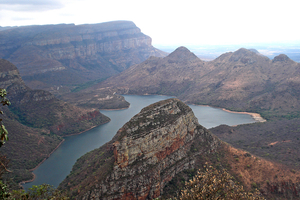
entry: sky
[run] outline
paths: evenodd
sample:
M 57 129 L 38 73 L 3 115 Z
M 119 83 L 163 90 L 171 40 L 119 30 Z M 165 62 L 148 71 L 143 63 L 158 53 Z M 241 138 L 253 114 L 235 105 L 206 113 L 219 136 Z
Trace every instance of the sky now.
M 171 0 L 153 0 L 149 1 L 141 0 L 0 0 L 0 26 L 14 26 L 33 25 L 73 23 L 77 25 L 82 24 L 91 24 L 117 20 L 126 20 L 133 21 L 141 30 L 145 34 L 152 38 L 152 45 L 157 46 L 222 45 L 256 44 L 261 43 L 300 43 L 299 12 L 299 5 L 298 0 L 219 0 Z

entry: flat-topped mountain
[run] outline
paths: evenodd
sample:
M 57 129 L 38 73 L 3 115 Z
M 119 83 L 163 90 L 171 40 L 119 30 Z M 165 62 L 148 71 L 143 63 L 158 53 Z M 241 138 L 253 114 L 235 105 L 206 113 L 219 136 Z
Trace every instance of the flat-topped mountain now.
M 242 48 L 234 52 L 229 52 L 224 54 L 212 61 L 208 62 L 202 61 L 196 57 L 184 47 L 180 47 L 168 56 L 163 58 L 158 58 L 152 57 L 140 64 L 133 66 L 119 74 L 97 85 L 92 89 L 99 91 L 108 88 L 124 94 L 154 94 L 173 95 L 189 103 L 202 104 L 206 104 L 235 110 L 261 112 L 265 112 L 267 118 L 270 110 L 275 115 L 299 115 L 300 107 L 300 95 L 299 91 L 300 81 L 300 64 L 291 60 L 285 55 L 279 55 L 272 60 L 256 52 Z
M 128 21 L 116 21 L 107 23 L 79 25 L 69 24 L 17 27 L 0 32 L 0 58 L 4 58 L 16 65 L 19 70 L 22 77 L 28 86 L 34 89 L 46 89 L 53 92 L 60 89 L 62 93 L 68 91 L 78 85 L 88 82 L 101 80 L 116 74 L 134 64 L 138 64 L 151 56 L 163 56 L 167 54 L 155 48 L 151 45 L 151 38 L 143 34 L 139 28 L 132 22 Z
M 60 185 L 59 188 L 67 191 L 70 197 L 76 199 L 153 199 L 159 197 L 174 197 L 185 180 L 194 175 L 207 162 L 221 169 L 225 168 L 237 178 L 233 184 L 237 184 L 237 180 L 241 181 L 244 186 L 249 189 L 253 183 L 260 185 L 260 189 L 263 194 L 270 197 L 274 195 L 282 195 L 281 191 L 288 192 L 293 191 L 294 186 L 299 185 L 297 179 L 300 175 L 296 170 L 292 172 L 286 168 L 255 157 L 248 153 L 235 149 L 224 143 L 199 124 L 191 109 L 178 99 L 169 99 L 150 105 L 143 109 L 121 128 L 111 141 L 101 147 L 90 152 L 77 160 L 70 174 Z M 299 189 L 295 189 L 295 193 L 291 192 L 291 196 L 296 197 Z M 290 186 L 283 187 L 289 181 Z M 274 178 L 275 173 L 279 178 Z
M 53 151 L 62 140 L 62 136 L 73 134 L 77 134 L 98 125 L 108 122 L 110 119 L 95 109 L 85 109 L 74 106 L 59 100 L 49 92 L 41 90 L 33 90 L 26 86 L 19 73 L 17 68 L 13 64 L 6 60 L 0 58 L 0 87 L 7 90 L 7 97 L 12 104 L 8 107 L 4 107 L 4 115 L 1 116 L 8 131 L 10 140 L 1 148 L 1 152 L 6 155 L 10 161 L 10 169 L 14 172 L 6 176 L 15 176 L 13 180 L 17 182 L 26 179 L 32 179 L 31 174 L 28 170 L 35 167 Z

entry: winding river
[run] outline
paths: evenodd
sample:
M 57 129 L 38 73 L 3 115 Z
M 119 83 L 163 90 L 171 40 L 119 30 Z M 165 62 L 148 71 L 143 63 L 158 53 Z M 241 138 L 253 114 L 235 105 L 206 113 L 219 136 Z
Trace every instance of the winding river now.
M 124 95 L 125 99 L 132 105 L 127 109 L 121 110 L 112 110 L 108 111 L 106 110 L 100 111 L 105 115 L 112 119 L 109 123 L 101 125 L 95 128 L 78 135 L 66 137 L 65 140 L 59 148 L 44 162 L 35 170 L 33 172 L 36 176 L 33 182 L 27 183 L 23 185 L 26 190 L 33 185 L 37 185 L 46 183 L 57 187 L 59 184 L 70 172 L 77 159 L 86 153 L 98 147 L 111 140 L 118 130 L 120 128 L 144 107 L 161 100 L 172 98 L 167 96 L 158 96 L 154 95 L 144 96 Z M 189 105 L 192 109 L 200 124 L 208 129 L 222 124 L 226 124 L 231 126 L 241 124 L 252 123 L 256 122 L 252 116 L 248 114 L 244 114 L 227 112 L 221 109 L 207 106 L 203 106 Z

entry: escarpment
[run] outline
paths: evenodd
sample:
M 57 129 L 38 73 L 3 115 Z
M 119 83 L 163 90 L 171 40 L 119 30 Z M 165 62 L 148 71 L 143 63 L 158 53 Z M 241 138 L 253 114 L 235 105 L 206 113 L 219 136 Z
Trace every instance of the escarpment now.
M 165 185 L 177 174 L 185 170 L 194 169 L 204 157 L 214 153 L 220 147 L 221 142 L 207 130 L 199 124 L 191 109 L 187 105 L 176 99 L 169 99 L 151 105 L 143 109 L 121 128 L 110 142 L 80 158 L 74 166 L 70 175 L 60 184 L 60 188 L 69 191 L 71 196 L 75 196 L 79 199 L 152 199 L 161 196 L 164 192 Z
M 13 29 L 5 30 L 0 32 L 0 57 L 8 60 L 17 66 L 23 79 L 27 85 L 34 89 L 45 89 L 54 93 L 62 93 L 69 92 L 76 86 L 92 81 L 99 81 L 116 74 L 122 71 L 132 65 L 137 64 L 145 60 L 151 56 L 165 56 L 165 53 L 155 48 L 151 45 L 151 38 L 143 33 L 133 22 L 127 21 L 115 21 L 106 23 L 94 24 L 76 25 L 72 24 L 50 25 L 17 27 Z M 66 89 L 58 91 L 58 87 L 66 86 Z

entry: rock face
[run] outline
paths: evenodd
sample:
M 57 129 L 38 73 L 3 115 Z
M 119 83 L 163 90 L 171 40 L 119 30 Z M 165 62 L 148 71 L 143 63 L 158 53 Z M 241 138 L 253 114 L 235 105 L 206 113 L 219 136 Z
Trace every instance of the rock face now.
M 84 25 L 65 24 L 57 25 L 31 26 L 19 27 L 1 31 L 0 34 L 0 58 L 4 58 L 10 61 L 17 66 L 22 77 L 29 86 L 35 89 L 40 89 L 45 88 L 49 90 L 54 87 L 79 84 L 89 81 L 102 79 L 118 73 L 132 65 L 139 63 L 145 60 L 150 56 L 163 56 L 166 54 L 154 48 L 151 44 L 151 38 L 143 34 L 139 28 L 132 22 L 128 21 L 107 22 L 107 23 Z
M 164 101 L 158 102 L 143 109 L 119 130 L 114 138 L 109 143 L 79 159 L 77 163 L 75 164 L 71 173 L 62 183 L 59 187 L 69 191 L 79 199 L 152 199 L 161 196 L 164 191 L 164 186 L 178 173 L 184 170 L 195 168 L 196 164 L 202 156 L 207 156 L 216 151 L 220 144 L 220 141 L 199 124 L 191 109 L 187 105 L 176 99 L 170 99 Z M 91 171 L 94 175 L 81 178 L 82 174 L 90 174 Z M 192 153 L 197 146 L 199 151 Z M 93 156 L 98 159 L 90 160 Z M 78 185 L 82 188 L 86 189 L 79 189 Z

